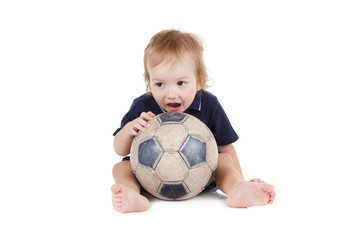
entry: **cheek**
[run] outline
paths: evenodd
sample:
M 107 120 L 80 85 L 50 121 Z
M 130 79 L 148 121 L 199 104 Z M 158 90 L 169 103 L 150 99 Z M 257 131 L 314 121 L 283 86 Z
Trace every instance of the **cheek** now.
M 159 94 L 159 90 L 157 88 L 150 85 L 150 88 L 149 88 L 151 92 L 154 97 Z
M 188 92 L 186 95 L 186 100 L 187 104 L 191 104 L 192 100 L 193 102 L 194 97 L 196 94 L 196 92 L 190 91 L 192 92 Z
M 158 91 L 157 90 L 154 90 L 153 92 L 152 90 L 152 94 L 154 98 L 157 103 L 160 103 L 163 98 L 162 94 Z

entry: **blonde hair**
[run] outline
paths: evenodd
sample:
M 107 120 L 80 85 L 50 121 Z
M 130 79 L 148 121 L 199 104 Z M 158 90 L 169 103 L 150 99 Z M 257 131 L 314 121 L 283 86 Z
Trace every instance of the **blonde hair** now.
M 148 45 L 145 50 L 144 57 L 144 75 L 147 93 L 151 94 L 150 89 L 150 79 L 149 68 L 153 68 L 165 61 L 170 62 L 175 59 L 176 60 L 180 58 L 185 54 L 188 53 L 193 60 L 196 66 L 196 72 L 197 82 L 204 90 L 208 87 L 207 84 L 208 78 L 207 74 L 207 70 L 203 60 L 203 43 L 199 36 L 191 33 L 187 33 L 176 30 L 170 29 L 172 30 L 164 30 L 159 32 L 152 37 Z

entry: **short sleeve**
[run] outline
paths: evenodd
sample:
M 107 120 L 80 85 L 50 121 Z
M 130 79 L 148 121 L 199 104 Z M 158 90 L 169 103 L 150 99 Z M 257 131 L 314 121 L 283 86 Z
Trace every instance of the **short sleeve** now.
M 139 97 L 135 99 L 134 100 L 129 110 L 122 119 L 120 127 L 113 133 L 113 137 L 114 136 L 129 122 L 132 121 L 140 116 L 142 112 L 146 112 L 150 111 L 154 113 L 156 115 L 162 113 L 162 109 L 158 106 L 155 100 L 152 96 L 145 94 L 144 94 Z
M 222 146 L 227 145 L 233 143 L 238 140 L 238 136 L 232 126 L 223 108 L 219 102 L 216 103 L 218 103 L 214 113 L 213 120 L 210 128 L 213 133 L 216 140 L 218 146 Z
M 141 103 L 139 100 L 139 98 L 136 98 L 133 102 L 129 110 L 124 116 L 121 122 L 121 124 L 119 128 L 113 133 L 113 136 L 115 136 L 128 122 L 132 121 L 138 117 L 139 117 L 142 112 L 142 108 Z

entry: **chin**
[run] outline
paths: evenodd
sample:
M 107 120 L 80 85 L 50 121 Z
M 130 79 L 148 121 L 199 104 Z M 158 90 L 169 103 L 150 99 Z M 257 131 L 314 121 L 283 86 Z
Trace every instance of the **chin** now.
M 166 112 L 175 113 L 183 113 L 183 110 L 174 111 L 170 110 L 166 110 Z

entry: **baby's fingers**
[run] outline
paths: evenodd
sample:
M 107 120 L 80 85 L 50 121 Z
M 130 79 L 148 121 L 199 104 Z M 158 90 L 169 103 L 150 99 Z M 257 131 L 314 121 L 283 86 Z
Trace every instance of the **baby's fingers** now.
M 134 128 L 130 130 L 130 135 L 134 136 L 138 136 L 140 134 L 138 129 L 137 129 Z
M 150 111 L 146 113 L 145 112 L 141 113 L 140 118 L 146 121 L 150 121 L 156 116 L 151 112 Z
M 154 118 L 156 115 L 150 111 L 146 113 L 152 118 Z
M 148 123 L 145 121 L 141 119 L 138 119 L 138 120 L 133 127 L 134 130 L 138 132 L 144 132 L 146 129 Z
M 149 127 L 150 125 L 148 122 L 148 120 L 145 120 L 141 118 L 138 118 L 136 122 L 137 122 L 138 125 L 141 125 L 139 126 L 143 128 L 137 128 L 141 131 L 145 131 L 145 128 Z M 141 129 L 144 128 L 143 130 Z

